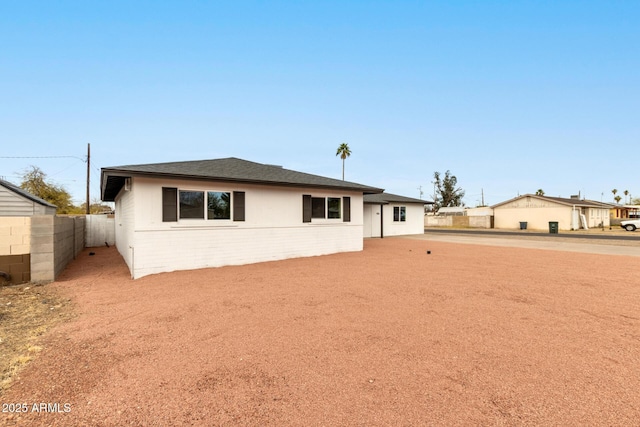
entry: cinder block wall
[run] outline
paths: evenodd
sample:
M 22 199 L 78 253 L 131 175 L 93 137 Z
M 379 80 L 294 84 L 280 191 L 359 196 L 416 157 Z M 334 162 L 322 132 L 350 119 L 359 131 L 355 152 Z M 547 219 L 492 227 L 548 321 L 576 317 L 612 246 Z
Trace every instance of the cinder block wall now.
M 69 262 L 73 260 L 84 247 L 85 221 L 85 217 L 58 217 L 56 216 L 54 220 L 54 234 L 53 238 L 54 252 L 54 273 L 56 277 L 61 273 Z
M 30 254 L 31 217 L 0 217 L 0 271 L 10 274 L 11 278 L 8 283 L 21 283 L 30 281 Z M 0 277 L 0 284 L 7 281 Z
M 28 254 L 30 250 L 30 237 L 31 217 L 0 217 L 0 256 L 5 255 L 17 255 Z
M 51 281 L 55 280 L 54 261 L 54 216 L 50 215 L 44 215 L 40 216 L 33 216 L 31 219 L 31 277 L 32 281 Z
M 31 220 L 31 281 L 53 281 L 66 266 L 84 247 L 84 228 L 85 222 L 83 217 L 34 216 Z

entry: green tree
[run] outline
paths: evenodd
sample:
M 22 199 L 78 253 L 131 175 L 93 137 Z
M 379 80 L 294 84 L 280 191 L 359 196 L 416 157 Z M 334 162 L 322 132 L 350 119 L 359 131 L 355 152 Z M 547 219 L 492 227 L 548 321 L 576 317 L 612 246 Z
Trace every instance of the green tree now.
M 22 175 L 22 181 L 20 185 L 21 188 L 38 197 L 56 206 L 58 214 L 64 214 L 71 213 L 76 209 L 72 202 L 71 195 L 62 186 L 56 185 L 48 181 L 45 173 L 39 168 L 32 165 L 29 169 L 25 170 Z
M 457 187 L 457 179 L 455 175 L 451 175 L 450 171 L 447 170 L 442 178 L 440 172 L 434 172 L 434 182 L 436 190 L 435 191 L 434 210 L 437 211 L 443 207 L 451 207 L 464 206 L 462 199 L 465 194 L 461 187 Z
M 536 195 L 540 196 L 544 196 L 545 192 L 541 189 L 538 189 L 535 194 Z
M 342 160 L 342 179 L 344 182 L 344 167 L 346 158 L 350 156 L 351 155 L 351 151 L 347 143 L 342 143 L 338 148 L 336 154 L 337 157 L 339 155 Z
M 614 198 L 615 202 L 619 204 L 619 203 L 622 198 L 621 196 L 617 195 Z

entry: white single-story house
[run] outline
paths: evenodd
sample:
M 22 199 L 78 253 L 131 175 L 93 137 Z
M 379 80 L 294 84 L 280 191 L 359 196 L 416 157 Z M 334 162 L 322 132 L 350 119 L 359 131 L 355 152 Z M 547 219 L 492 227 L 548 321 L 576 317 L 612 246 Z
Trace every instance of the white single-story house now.
M 39 215 L 56 215 L 56 206 L 42 199 L 7 181 L 0 180 L 0 216 L 25 217 Z
M 345 181 L 289 170 L 279 166 L 257 163 L 236 158 L 135 165 L 103 168 L 101 175 L 101 200 L 115 202 L 116 246 L 130 269 L 133 279 L 160 272 L 244 264 L 281 259 L 363 250 L 363 195 L 381 193 L 382 189 Z
M 576 230 L 582 228 L 594 228 L 602 226 L 609 227 L 609 212 L 610 204 L 576 198 L 565 198 L 542 196 L 531 194 L 525 194 L 504 202 L 499 203 L 491 207 L 494 214 L 494 227 L 500 229 L 519 229 L 526 222 L 526 229 L 541 230 L 549 230 L 549 222 L 558 222 L 558 230 Z
M 434 203 L 426 201 L 387 193 L 377 193 L 364 195 L 364 227 L 363 232 L 364 237 L 378 237 L 419 234 L 424 234 L 424 218 L 425 214 L 424 205 Z

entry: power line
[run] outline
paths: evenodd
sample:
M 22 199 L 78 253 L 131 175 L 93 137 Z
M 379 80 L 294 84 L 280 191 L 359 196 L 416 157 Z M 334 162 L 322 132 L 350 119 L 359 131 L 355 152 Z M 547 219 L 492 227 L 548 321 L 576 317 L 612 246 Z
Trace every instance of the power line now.
M 75 156 L 0 156 L 0 158 L 7 159 L 44 159 L 65 158 L 73 158 L 78 159 L 86 163 L 87 159 Z

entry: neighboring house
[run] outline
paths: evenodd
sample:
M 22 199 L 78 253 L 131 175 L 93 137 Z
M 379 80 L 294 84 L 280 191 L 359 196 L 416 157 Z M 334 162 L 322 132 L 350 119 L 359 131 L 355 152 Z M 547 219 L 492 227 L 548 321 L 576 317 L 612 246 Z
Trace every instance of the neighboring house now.
M 609 204 L 588 200 L 582 200 L 578 198 L 565 198 L 542 196 L 531 194 L 526 194 L 492 206 L 494 214 L 494 227 L 498 229 L 514 229 L 521 228 L 520 223 L 527 222 L 527 229 L 542 230 L 549 230 L 549 222 L 558 222 L 558 230 L 576 230 L 582 228 L 608 227 L 610 223 L 609 216 Z
M 39 215 L 55 215 L 56 211 L 56 206 L 36 196 L 13 184 L 0 179 L 0 216 L 7 217 L 5 216 L 20 217 Z
M 610 218 L 613 220 L 622 220 L 627 219 L 640 218 L 640 206 L 632 205 L 628 205 L 612 204 L 610 208 Z
M 382 193 L 382 189 L 295 171 L 278 166 L 257 163 L 235 158 L 220 159 L 111 167 L 102 169 L 101 180 L 102 201 L 115 201 L 116 245 L 130 269 L 133 278 L 168 271 L 235 265 L 290 258 L 363 250 L 363 194 Z
M 424 234 L 424 218 L 425 214 L 424 207 L 427 204 L 434 204 L 432 202 L 386 193 L 380 193 L 376 194 L 368 194 L 364 196 L 364 227 L 363 232 L 364 237 L 380 237 L 401 235 Z

